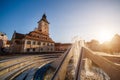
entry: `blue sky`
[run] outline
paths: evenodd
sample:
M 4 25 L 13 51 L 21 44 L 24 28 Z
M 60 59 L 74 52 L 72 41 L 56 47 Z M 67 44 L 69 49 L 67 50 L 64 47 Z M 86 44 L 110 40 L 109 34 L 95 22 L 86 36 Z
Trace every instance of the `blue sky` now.
M 54 41 L 59 42 L 71 42 L 71 40 L 74 36 L 78 36 L 87 41 L 88 41 L 94 38 L 95 39 L 99 39 L 99 34 L 101 34 L 104 36 L 107 32 L 112 36 L 117 33 L 120 34 L 120 0 L 0 0 L 0 32 L 5 32 L 8 36 L 8 37 L 10 40 L 14 31 L 15 30 L 20 33 L 25 33 L 23 34 L 30 33 L 28 32 L 34 30 L 35 27 L 37 27 L 37 23 L 41 18 L 44 12 L 45 13 L 46 13 L 48 21 L 50 22 L 50 35 Z

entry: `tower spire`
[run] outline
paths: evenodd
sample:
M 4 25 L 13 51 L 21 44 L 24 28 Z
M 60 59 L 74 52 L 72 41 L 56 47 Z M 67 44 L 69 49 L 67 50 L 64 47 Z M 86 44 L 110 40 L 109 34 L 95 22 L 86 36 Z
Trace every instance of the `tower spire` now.
M 44 13 L 42 17 L 42 18 L 46 19 L 46 17 L 47 17 L 45 13 Z
M 44 21 L 48 23 L 49 25 L 49 22 L 48 22 L 46 14 L 44 13 L 40 21 L 37 22 L 39 23 L 41 21 Z

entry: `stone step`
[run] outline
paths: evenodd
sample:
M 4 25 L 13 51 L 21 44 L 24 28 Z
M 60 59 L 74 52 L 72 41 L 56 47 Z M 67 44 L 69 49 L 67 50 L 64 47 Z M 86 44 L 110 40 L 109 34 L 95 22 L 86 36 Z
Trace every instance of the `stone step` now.
M 35 72 L 39 69 L 37 68 L 33 68 L 33 70 L 32 68 L 25 79 L 26 80 L 33 80 L 33 79 Z
M 37 60 L 52 59 L 55 59 L 53 58 L 46 58 L 42 57 L 44 58 L 40 57 L 37 57 L 33 58 L 29 60 L 25 60 L 21 62 L 15 63 L 4 67 L 0 68 L 0 76 L 13 70 L 17 68 L 19 68 L 31 62 L 33 62 Z
M 10 72 L 8 72 L 8 73 L 1 76 L 0 77 L 1 80 L 11 80 L 18 75 L 27 69 L 28 69 L 35 66 L 35 65 L 39 65 L 39 67 L 42 63 L 43 65 L 43 61 L 45 63 L 47 61 L 51 61 L 48 59 L 46 60 L 40 60 L 29 63 L 29 64 L 16 69 Z
M 27 64 L 30 62 L 41 59 L 45 59 L 47 58 L 36 57 L 34 58 L 32 58 L 28 60 L 29 59 L 24 60 L 20 62 L 17 62 L 7 66 L 0 68 L 0 75 L 4 74 L 13 70 Z
M 54 60 L 58 58 L 59 57 L 57 54 L 57 57 L 54 53 L 54 55 L 45 54 L 43 55 L 36 55 L 20 57 L 16 59 L 15 57 L 15 59 L 5 60 L 1 61 L 0 64 L 1 68 L 0 66 L 0 72 L 1 76 L 0 74 L 0 80 L 4 80 L 8 79 L 11 80 L 15 77 L 20 74 L 24 71 L 30 69 L 28 68 L 37 67 L 35 66 L 39 67 L 39 66 L 47 61 L 49 61 L 49 62 Z M 29 76 L 28 76 L 24 79 L 28 80 L 33 78 L 35 72 L 34 69 L 32 74 L 32 71 L 29 75 L 28 73 Z
M 24 72 L 14 79 L 15 80 L 24 80 L 26 76 L 27 76 L 31 69 L 27 69 L 29 70 L 25 70 Z
M 4 60 L 0 61 L 0 67 L 2 67 L 8 65 L 12 63 L 19 62 L 25 59 L 29 59 L 35 57 L 45 57 L 54 56 L 58 57 L 62 54 L 41 54 L 39 55 L 34 55 L 26 56 L 22 56 L 11 59 Z
M 35 56 L 24 56 L 26 57 L 21 57 L 13 59 L 8 60 L 10 59 L 3 61 L 0 62 L 0 67 L 3 67 L 9 65 L 13 63 L 19 62 L 23 60 L 30 59 L 34 57 L 37 57 Z

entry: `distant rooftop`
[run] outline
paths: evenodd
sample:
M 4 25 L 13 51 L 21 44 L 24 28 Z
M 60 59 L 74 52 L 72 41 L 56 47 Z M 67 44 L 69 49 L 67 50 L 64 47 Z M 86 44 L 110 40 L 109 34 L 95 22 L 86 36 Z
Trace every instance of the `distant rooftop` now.
M 2 36 L 6 35 L 6 33 L 0 32 L 1 37 Z

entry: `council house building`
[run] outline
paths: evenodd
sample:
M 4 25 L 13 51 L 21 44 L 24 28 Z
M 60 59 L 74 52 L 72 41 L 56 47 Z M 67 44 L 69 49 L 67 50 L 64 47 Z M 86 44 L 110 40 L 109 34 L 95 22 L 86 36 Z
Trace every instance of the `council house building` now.
M 49 33 L 49 23 L 45 14 L 43 14 L 42 18 L 41 18 L 39 22 L 38 20 L 38 27 L 34 30 L 28 33 L 29 34 L 24 34 L 18 33 L 15 31 L 14 31 L 11 41 L 11 47 L 10 45 L 11 52 L 50 52 L 54 51 L 55 42 L 50 38 Z

